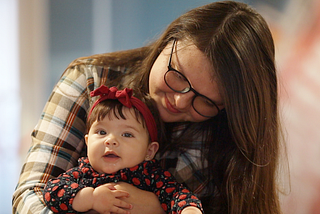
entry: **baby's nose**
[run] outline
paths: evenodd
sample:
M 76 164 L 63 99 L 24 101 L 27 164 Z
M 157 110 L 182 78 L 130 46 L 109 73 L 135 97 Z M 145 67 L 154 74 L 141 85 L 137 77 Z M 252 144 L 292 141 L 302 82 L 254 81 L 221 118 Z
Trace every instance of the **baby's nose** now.
M 119 144 L 116 138 L 117 137 L 115 137 L 111 135 L 112 136 L 108 136 L 105 142 L 105 145 L 108 146 L 118 146 Z

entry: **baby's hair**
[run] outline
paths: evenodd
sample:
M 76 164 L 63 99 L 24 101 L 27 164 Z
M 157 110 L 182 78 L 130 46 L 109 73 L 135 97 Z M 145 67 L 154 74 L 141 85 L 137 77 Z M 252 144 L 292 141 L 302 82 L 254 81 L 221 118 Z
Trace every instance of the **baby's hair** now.
M 96 121 L 100 121 L 104 119 L 107 115 L 110 119 L 113 116 L 117 118 L 118 119 L 126 119 L 125 115 L 123 113 L 123 108 L 127 108 L 121 103 L 117 100 L 108 99 L 110 100 L 105 100 L 101 102 L 97 105 L 94 108 L 87 123 L 87 131 L 89 131 L 92 124 Z M 144 119 L 141 113 L 133 106 L 132 109 L 133 109 L 135 114 L 134 115 L 137 121 L 143 125 L 145 128 L 145 124 Z
M 115 99 L 108 99 L 102 101 L 96 105 L 92 111 L 90 116 L 88 120 L 87 121 L 87 133 L 88 133 L 92 125 L 95 121 L 101 121 L 107 116 L 110 118 L 114 117 L 114 118 L 127 120 L 124 114 L 123 113 L 123 108 L 128 108 L 122 104 L 122 103 Z M 161 127 L 159 114 L 154 102 L 149 95 L 143 96 L 144 97 L 135 95 L 138 98 L 144 102 L 150 110 L 157 124 L 157 127 Z M 146 125 L 145 120 L 143 116 L 139 110 L 136 107 L 132 106 L 132 108 L 134 112 L 134 116 L 138 123 L 139 122 L 146 130 Z M 162 130 L 163 129 L 159 128 L 158 130 Z

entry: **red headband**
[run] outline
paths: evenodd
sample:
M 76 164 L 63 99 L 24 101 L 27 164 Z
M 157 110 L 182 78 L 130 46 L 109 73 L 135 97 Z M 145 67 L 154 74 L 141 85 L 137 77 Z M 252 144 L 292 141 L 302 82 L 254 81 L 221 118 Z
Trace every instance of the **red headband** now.
M 126 88 L 123 90 L 119 90 L 115 87 L 108 88 L 107 86 L 103 85 L 98 88 L 90 93 L 91 98 L 92 97 L 97 96 L 99 95 L 100 97 L 92 106 L 88 115 L 88 119 L 90 117 L 91 113 L 96 105 L 101 102 L 108 99 L 116 99 L 129 109 L 133 106 L 143 115 L 149 134 L 152 142 L 157 141 L 157 128 L 155 120 L 147 105 L 137 98 L 132 96 L 133 90 L 131 89 Z

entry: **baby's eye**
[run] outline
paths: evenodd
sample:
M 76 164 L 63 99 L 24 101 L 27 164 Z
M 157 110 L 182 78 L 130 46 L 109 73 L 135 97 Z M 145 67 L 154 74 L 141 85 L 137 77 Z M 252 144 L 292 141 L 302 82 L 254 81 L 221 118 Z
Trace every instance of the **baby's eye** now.
M 125 137 L 129 137 L 127 138 L 135 137 L 130 133 L 123 133 L 122 136 Z
M 96 132 L 100 135 L 106 135 L 106 131 L 102 130 L 98 130 L 100 131 Z

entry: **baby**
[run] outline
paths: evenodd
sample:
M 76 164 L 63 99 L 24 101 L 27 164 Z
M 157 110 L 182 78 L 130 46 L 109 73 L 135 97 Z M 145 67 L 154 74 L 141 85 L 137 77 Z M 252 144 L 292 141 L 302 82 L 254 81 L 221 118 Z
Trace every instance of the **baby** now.
M 129 197 L 128 193 L 122 190 L 118 190 L 110 183 L 114 183 L 122 181 L 129 183 L 141 189 L 154 192 L 158 197 L 162 207 L 167 213 L 195 214 L 203 213 L 202 206 L 200 200 L 194 195 L 183 185 L 177 182 L 171 174 L 167 171 L 162 169 L 154 158 L 159 146 L 157 141 L 158 129 L 153 115 L 145 103 L 132 95 L 133 91 L 127 88 L 120 90 L 114 87 L 109 88 L 103 85 L 90 93 L 91 96 L 101 96 L 93 105 L 89 113 L 87 122 L 88 134 L 84 136 L 88 148 L 87 153 L 88 157 L 83 157 L 79 159 L 79 166 L 71 169 L 57 177 L 48 181 L 44 190 L 44 199 L 47 206 L 55 213 L 68 213 L 85 212 L 93 210 L 99 213 L 130 213 L 131 205 L 120 199 L 124 197 Z

